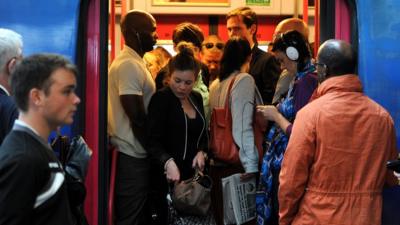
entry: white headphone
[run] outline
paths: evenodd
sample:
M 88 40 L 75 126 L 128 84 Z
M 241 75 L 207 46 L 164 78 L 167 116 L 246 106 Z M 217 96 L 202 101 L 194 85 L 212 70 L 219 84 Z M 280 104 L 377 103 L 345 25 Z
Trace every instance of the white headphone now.
M 291 46 L 290 46 L 286 48 L 286 54 L 289 59 L 293 61 L 294 61 L 298 60 L 299 56 L 299 52 L 298 51 L 295 47 Z
M 281 38 L 283 42 L 286 46 L 288 46 L 285 51 L 285 52 L 287 56 L 290 60 L 295 61 L 299 59 L 299 54 L 298 50 L 294 47 L 293 47 L 291 43 L 287 42 L 287 40 L 285 40 L 285 34 L 283 33 L 281 33 Z

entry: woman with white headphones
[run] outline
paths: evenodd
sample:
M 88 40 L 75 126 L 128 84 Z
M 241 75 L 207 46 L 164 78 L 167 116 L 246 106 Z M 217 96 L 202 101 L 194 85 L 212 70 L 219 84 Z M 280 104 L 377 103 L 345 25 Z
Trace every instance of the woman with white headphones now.
M 259 191 L 257 195 L 257 222 L 262 225 L 267 224 L 278 224 L 278 214 L 279 210 L 277 192 L 278 194 L 280 168 L 286 148 L 291 132 L 292 127 L 296 114 L 303 106 L 307 104 L 318 84 L 315 66 L 312 64 L 310 48 L 308 43 L 303 35 L 297 31 L 292 30 L 279 35 L 275 38 L 272 50 L 275 54 L 275 56 L 281 64 L 281 69 L 285 69 L 292 74 L 296 74 L 294 79 L 290 85 L 287 95 L 281 99 L 277 106 L 271 105 L 257 106 L 257 113 L 262 114 L 265 120 L 273 122 L 270 130 L 266 133 L 267 147 L 263 159 L 260 181 Z

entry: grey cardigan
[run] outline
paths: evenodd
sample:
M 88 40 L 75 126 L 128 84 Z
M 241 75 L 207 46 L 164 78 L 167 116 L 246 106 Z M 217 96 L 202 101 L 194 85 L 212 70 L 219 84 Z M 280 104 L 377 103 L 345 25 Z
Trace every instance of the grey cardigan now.
M 262 100 L 253 78 L 250 74 L 244 73 L 234 72 L 227 78 L 221 82 L 219 79 L 214 80 L 210 87 L 209 97 L 210 103 L 210 109 L 217 107 L 223 107 L 224 105 L 229 85 L 234 76 L 237 76 L 231 91 L 230 103 L 233 125 L 232 123 L 233 137 L 235 142 L 239 147 L 239 158 L 246 173 L 251 173 L 258 172 L 258 160 L 259 158 L 257 149 L 254 143 L 254 135 L 252 125 L 254 109 L 256 105 L 262 104 Z

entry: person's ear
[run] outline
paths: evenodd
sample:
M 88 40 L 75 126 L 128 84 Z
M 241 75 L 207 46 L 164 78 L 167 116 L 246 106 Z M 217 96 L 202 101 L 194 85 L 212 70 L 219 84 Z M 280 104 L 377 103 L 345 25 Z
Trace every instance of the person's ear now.
M 195 46 L 193 47 L 193 51 L 195 59 L 200 60 L 201 58 L 201 53 L 200 48 L 199 48 Z
M 256 32 L 256 28 L 257 28 L 256 24 L 253 24 L 251 25 L 249 30 L 250 30 L 251 35 L 254 35 Z
M 17 61 L 16 57 L 12 57 L 14 58 L 11 58 L 8 62 L 6 66 L 7 70 L 7 73 L 10 74 L 13 72 L 17 63 Z
M 30 90 L 29 95 L 30 102 L 31 102 L 36 106 L 40 106 L 44 103 L 43 102 L 45 95 L 43 91 L 36 88 L 34 88 Z
M 250 63 L 252 58 L 252 54 L 251 54 L 247 57 L 246 62 Z

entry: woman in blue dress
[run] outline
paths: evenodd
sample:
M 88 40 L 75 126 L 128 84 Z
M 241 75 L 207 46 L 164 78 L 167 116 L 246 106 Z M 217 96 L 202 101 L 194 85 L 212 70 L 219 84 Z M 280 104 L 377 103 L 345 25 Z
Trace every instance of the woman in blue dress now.
M 262 114 L 265 119 L 274 123 L 266 136 L 267 142 L 266 151 L 263 157 L 260 178 L 259 191 L 256 196 L 257 216 L 257 224 L 262 225 L 267 225 L 278 224 L 279 216 L 278 192 L 280 168 L 291 132 L 292 126 L 297 112 L 308 103 L 312 95 L 318 84 L 315 68 L 312 62 L 310 48 L 308 42 L 299 32 L 294 30 L 278 35 L 274 41 L 272 50 L 280 63 L 282 69 L 286 69 L 290 74 L 296 74 L 294 79 L 291 83 L 286 97 L 282 98 L 277 106 L 272 105 L 258 106 L 257 113 Z

